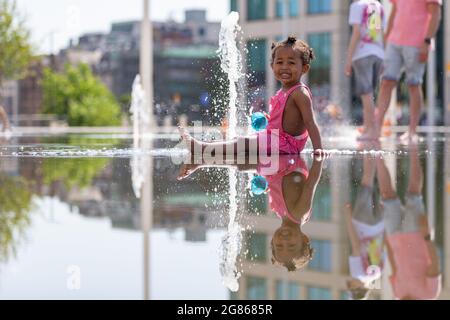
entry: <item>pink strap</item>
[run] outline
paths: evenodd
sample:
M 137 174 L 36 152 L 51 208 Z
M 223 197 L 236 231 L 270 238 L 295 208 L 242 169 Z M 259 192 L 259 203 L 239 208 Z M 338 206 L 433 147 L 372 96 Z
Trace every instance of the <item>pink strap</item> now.
M 286 97 L 286 98 L 290 96 L 292 92 L 296 90 L 296 89 L 300 87 L 305 86 L 303 83 L 300 83 L 296 85 L 291 88 L 285 93 Z

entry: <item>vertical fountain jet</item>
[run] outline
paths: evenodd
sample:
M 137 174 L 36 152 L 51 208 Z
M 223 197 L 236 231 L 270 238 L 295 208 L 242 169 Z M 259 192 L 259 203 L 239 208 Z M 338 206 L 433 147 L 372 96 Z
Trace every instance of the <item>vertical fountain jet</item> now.
M 228 75 L 229 89 L 228 128 L 227 135 L 227 139 L 233 139 L 237 137 L 238 117 L 237 99 L 238 97 L 237 87 L 240 79 L 243 75 L 242 70 L 242 58 L 236 42 L 238 32 L 242 29 L 238 26 L 239 15 L 237 12 L 232 12 L 221 22 L 221 29 L 219 37 L 219 49 L 218 51 L 221 62 L 221 68 Z M 236 263 L 241 249 L 242 237 L 242 228 L 239 224 L 237 215 L 239 199 L 237 191 L 238 187 L 243 184 L 238 182 L 243 180 L 245 176 L 239 175 L 235 168 L 230 168 L 229 175 L 229 221 L 226 234 L 222 240 L 221 261 L 220 269 L 222 276 L 222 281 L 231 291 L 236 292 L 239 287 L 238 280 L 241 274 L 237 269 Z

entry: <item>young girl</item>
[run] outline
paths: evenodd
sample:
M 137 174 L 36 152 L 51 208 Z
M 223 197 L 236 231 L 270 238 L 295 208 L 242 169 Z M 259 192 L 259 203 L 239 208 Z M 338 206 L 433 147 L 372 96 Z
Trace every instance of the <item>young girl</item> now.
M 313 51 L 305 41 L 298 40 L 294 37 L 290 37 L 286 40 L 272 45 L 271 67 L 277 80 L 281 82 L 282 87 L 270 101 L 270 112 L 267 129 L 256 135 L 248 137 L 239 137 L 234 140 L 208 143 L 199 141 L 190 136 L 186 129 L 180 127 L 180 133 L 191 152 L 196 154 L 204 152 L 207 147 L 214 155 L 216 151 L 224 154 L 231 149 L 235 155 L 240 153 L 249 154 L 297 154 L 302 151 L 309 137 L 310 137 L 316 155 L 324 155 L 320 133 L 314 118 L 312 106 L 312 96 L 308 87 L 301 82 L 301 77 L 309 71 L 311 62 L 314 58 Z

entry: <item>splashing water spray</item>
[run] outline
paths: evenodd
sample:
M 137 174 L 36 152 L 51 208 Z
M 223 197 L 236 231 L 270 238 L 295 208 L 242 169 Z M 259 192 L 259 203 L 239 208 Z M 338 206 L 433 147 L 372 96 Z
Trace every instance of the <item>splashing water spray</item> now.
M 242 30 L 238 24 L 239 14 L 236 12 L 232 12 L 221 22 L 221 29 L 219 37 L 219 49 L 218 51 L 221 62 L 221 69 L 228 75 L 229 93 L 228 124 L 227 139 L 234 139 L 237 135 L 237 115 L 238 111 L 237 106 L 237 87 L 239 80 L 243 75 L 242 70 L 242 58 L 236 43 L 237 34 Z M 241 274 L 237 269 L 236 263 L 241 248 L 243 228 L 239 225 L 237 217 L 239 199 L 237 195 L 238 181 L 239 175 L 235 168 L 231 168 L 229 172 L 229 221 L 226 234 L 222 240 L 220 269 L 224 285 L 234 292 L 238 291 L 239 285 L 238 280 Z
M 138 152 L 143 148 L 143 136 L 145 132 L 145 129 L 148 125 L 148 111 L 145 107 L 146 98 L 144 89 L 143 89 L 140 75 L 137 75 L 133 83 L 130 111 L 132 115 L 133 129 L 133 154 L 131 159 L 132 177 L 132 184 L 134 192 L 137 198 L 140 198 L 141 194 L 141 188 L 144 182 L 144 177 L 145 177 L 149 167 L 148 158 L 146 157 L 139 156 Z

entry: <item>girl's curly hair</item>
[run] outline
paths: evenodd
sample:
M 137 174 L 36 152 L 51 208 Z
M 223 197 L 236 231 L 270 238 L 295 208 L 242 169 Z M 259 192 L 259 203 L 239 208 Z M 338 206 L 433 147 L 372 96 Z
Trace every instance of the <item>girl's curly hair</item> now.
M 315 59 L 315 55 L 313 49 L 304 41 L 300 40 L 293 36 L 289 36 L 286 40 L 272 44 L 271 48 L 272 52 L 272 58 L 271 62 L 273 63 L 275 56 L 276 50 L 282 47 L 291 47 L 298 52 L 299 52 L 301 60 L 304 65 L 310 65 L 311 61 Z
M 289 272 L 294 271 L 300 270 L 306 267 L 313 258 L 314 253 L 314 249 L 310 245 L 309 240 L 302 249 L 298 256 L 289 261 L 283 263 L 277 260 L 273 243 L 271 243 L 272 251 L 272 259 L 271 257 L 272 264 L 285 267 Z

